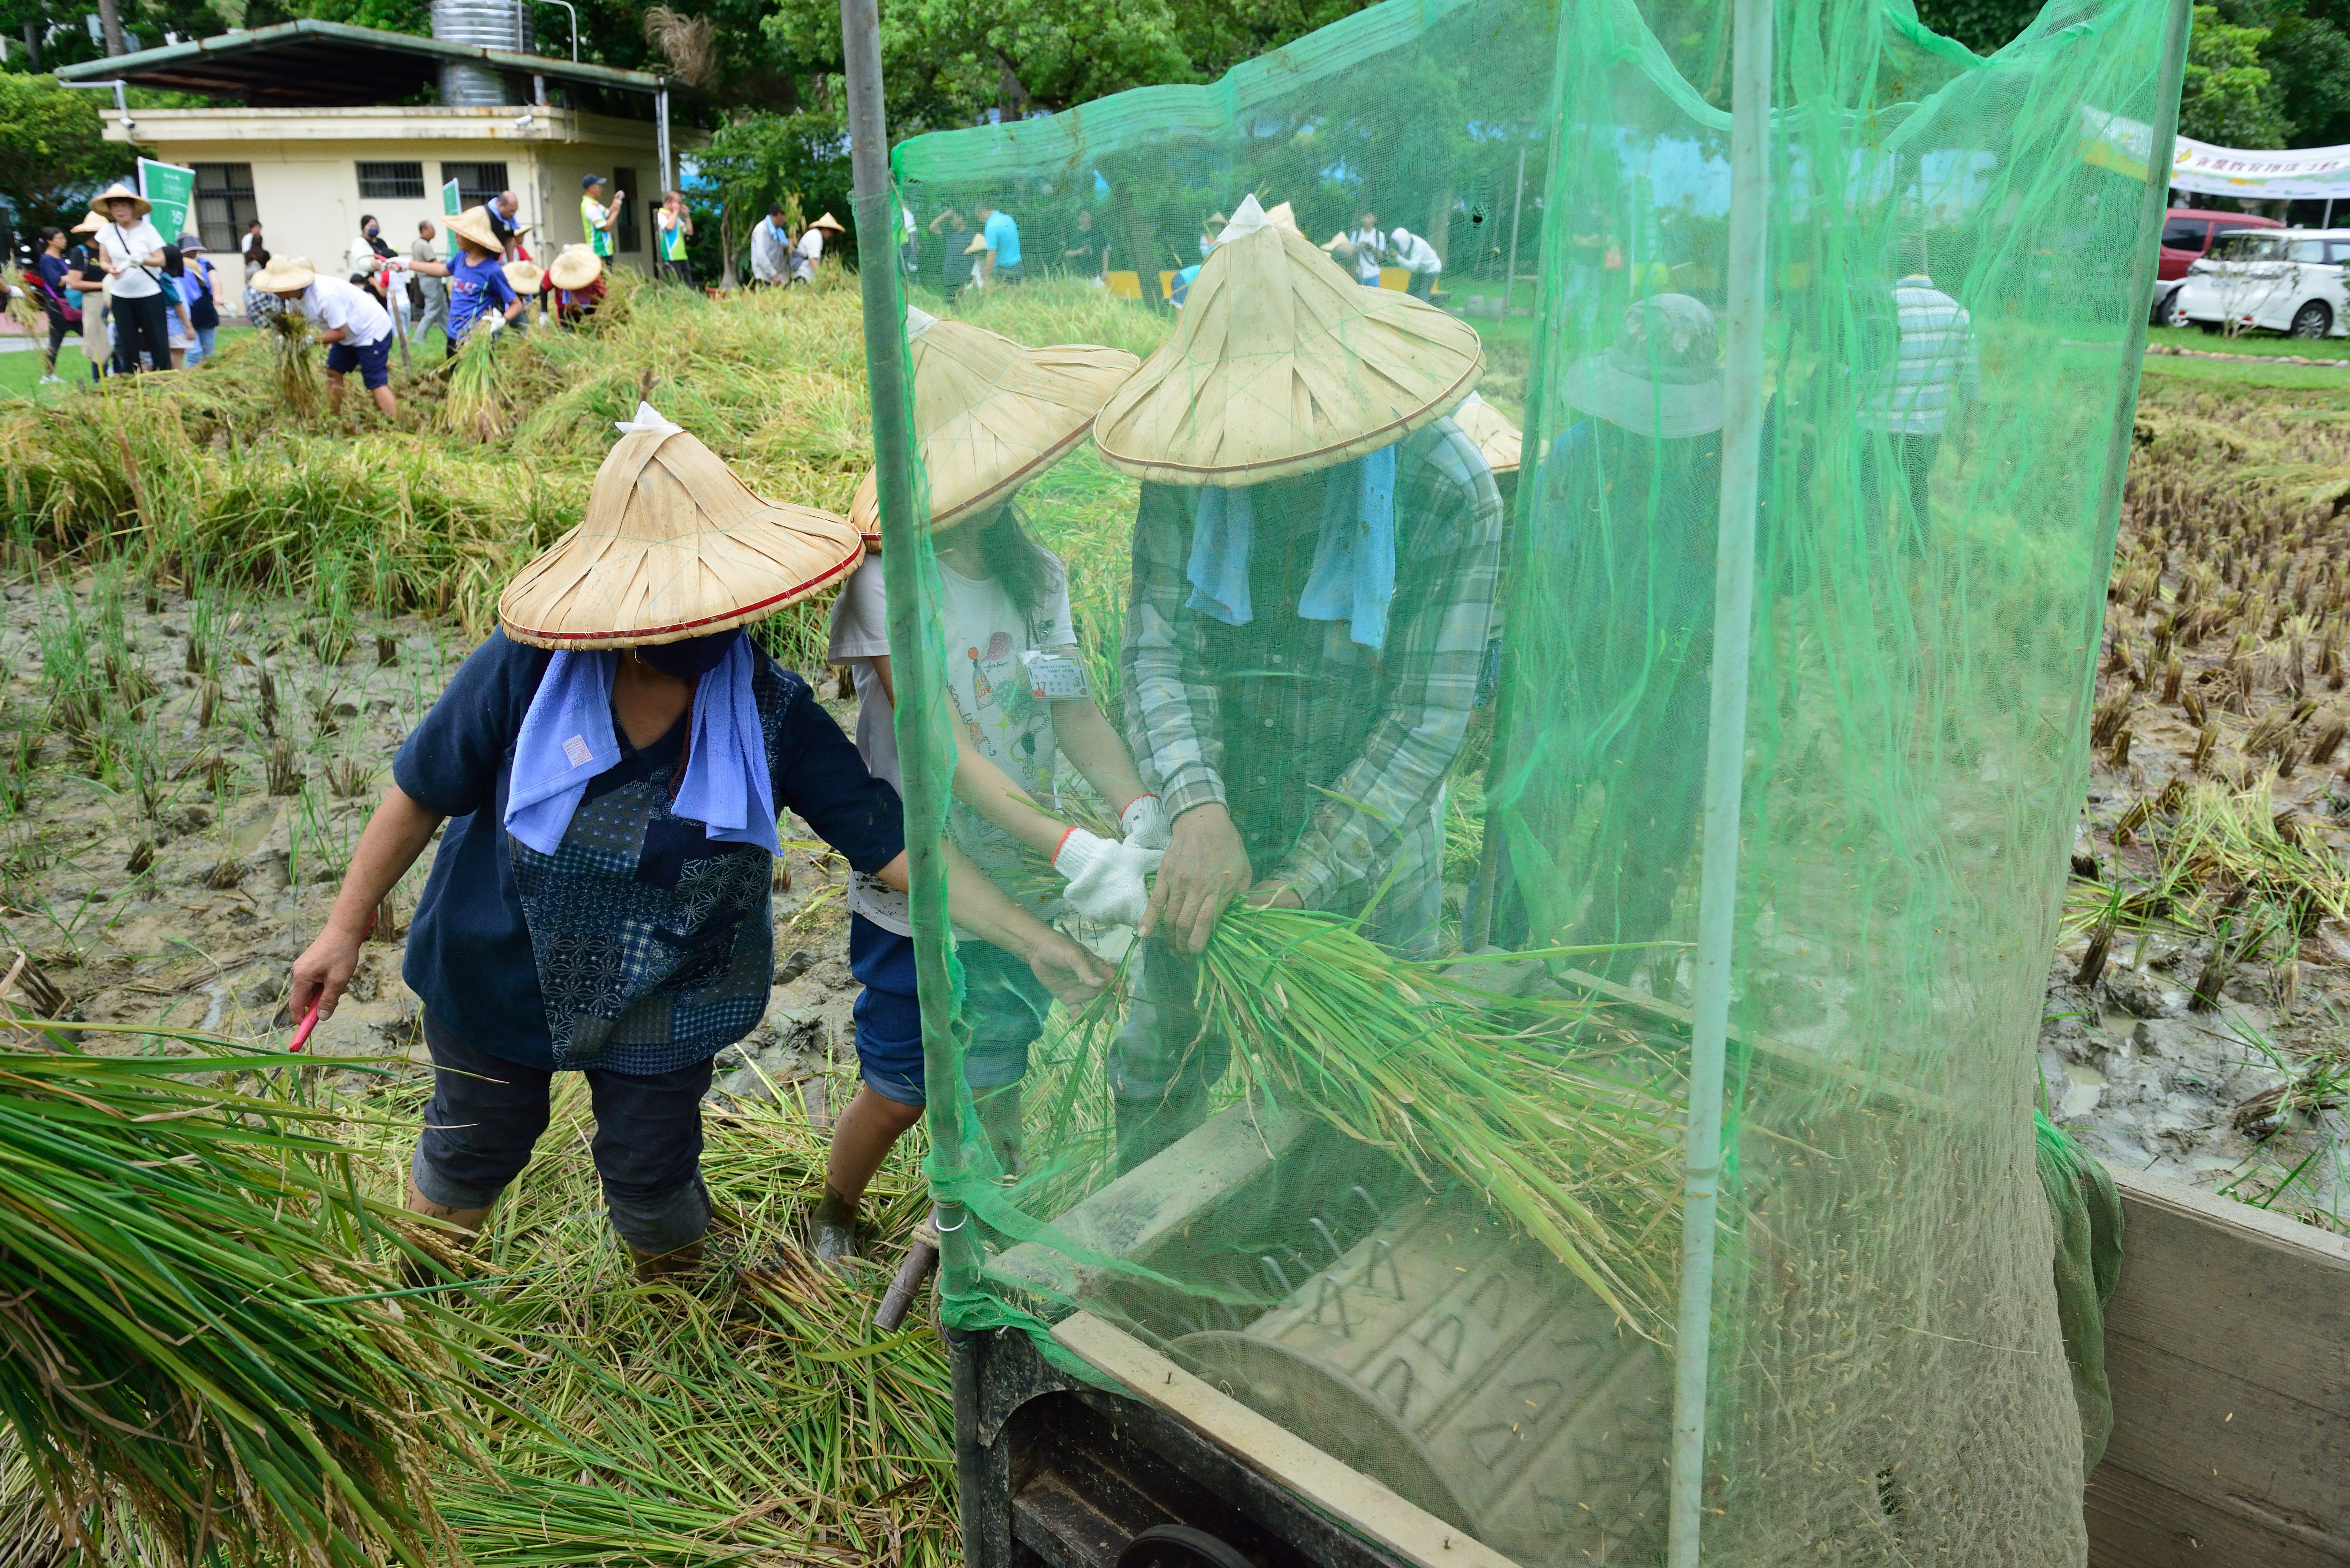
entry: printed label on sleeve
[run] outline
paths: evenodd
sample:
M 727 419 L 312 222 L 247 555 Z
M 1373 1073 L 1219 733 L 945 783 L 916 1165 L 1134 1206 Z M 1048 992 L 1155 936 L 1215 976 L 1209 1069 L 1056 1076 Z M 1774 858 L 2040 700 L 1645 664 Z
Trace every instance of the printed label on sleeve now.
M 1088 699 L 1091 694 L 1084 666 L 1076 658 L 1030 649 L 1022 656 L 1029 673 L 1032 697 L 1038 700 L 1066 701 Z

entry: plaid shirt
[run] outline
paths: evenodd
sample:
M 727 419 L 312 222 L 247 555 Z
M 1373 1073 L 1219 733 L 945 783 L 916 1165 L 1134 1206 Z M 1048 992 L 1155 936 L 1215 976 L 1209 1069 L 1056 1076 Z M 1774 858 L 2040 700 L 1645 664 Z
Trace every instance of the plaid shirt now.
M 1492 476 L 1475 446 L 1446 418 L 1408 438 L 1398 455 L 1396 590 L 1384 649 L 1375 652 L 1351 643 L 1347 623 L 1304 620 L 1296 612 L 1317 535 L 1326 472 L 1255 488 L 1251 624 L 1230 628 L 1185 606 L 1197 490 L 1145 483 L 1135 532 L 1132 590 L 1121 657 L 1129 743 L 1143 776 L 1172 816 L 1212 801 L 1230 810 L 1258 876 L 1287 884 L 1308 908 L 1358 912 L 1385 887 L 1373 934 L 1404 943 L 1430 935 L 1440 875 L 1439 802 L 1471 714 L 1495 607 L 1503 507 Z

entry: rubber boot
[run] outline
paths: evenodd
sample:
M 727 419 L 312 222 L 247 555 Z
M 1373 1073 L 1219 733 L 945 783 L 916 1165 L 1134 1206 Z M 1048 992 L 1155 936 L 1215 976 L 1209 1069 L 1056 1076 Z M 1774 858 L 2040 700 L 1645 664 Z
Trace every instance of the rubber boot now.
M 690 1274 L 699 1271 L 703 1260 L 705 1241 L 698 1240 L 680 1248 L 665 1252 L 650 1252 L 625 1242 L 635 1265 L 636 1277 L 641 1282 L 650 1282 L 666 1278 Z
M 423 1195 L 411 1179 L 407 1187 L 404 1207 L 406 1210 L 452 1225 L 465 1233 L 464 1240 L 469 1242 L 477 1236 L 491 1211 L 489 1206 L 475 1208 L 455 1208 L 437 1203 Z
M 848 1198 L 828 1185 L 822 1199 L 811 1216 L 814 1247 L 818 1262 L 822 1265 L 846 1273 L 849 1264 L 860 1255 L 857 1222 L 859 1200 Z

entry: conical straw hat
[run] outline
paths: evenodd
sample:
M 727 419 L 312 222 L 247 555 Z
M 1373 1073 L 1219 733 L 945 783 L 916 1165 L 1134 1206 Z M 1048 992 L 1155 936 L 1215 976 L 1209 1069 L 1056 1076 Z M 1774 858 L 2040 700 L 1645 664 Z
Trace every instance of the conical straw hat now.
M 93 213 L 109 213 L 111 202 L 120 199 L 128 199 L 135 203 L 137 215 L 143 218 L 151 213 L 153 203 L 119 179 L 91 201 Z
M 95 234 L 109 221 L 94 211 L 88 213 L 82 221 L 73 225 L 69 232 L 76 234 Z
M 504 244 L 492 226 L 486 208 L 477 204 L 444 220 L 448 229 L 476 248 L 495 256 L 503 252 Z
M 499 617 L 508 638 L 536 647 L 604 649 L 658 644 L 715 633 L 760 619 L 837 580 L 862 556 L 862 545 L 845 519 L 813 508 L 769 502 L 755 496 L 705 444 L 641 404 L 596 475 L 583 522 L 520 572 L 500 600 Z
M 1112 397 L 1097 417 L 1094 438 L 1105 462 L 1140 479 L 1183 485 L 1241 486 L 1315 471 L 1387 447 L 1460 402 L 1482 373 L 1482 348 L 1474 328 L 1400 291 L 1367 288 L 1294 230 L 1274 223 L 1252 196 L 1244 201 L 1191 285 L 1177 333 Z
M 501 269 L 512 287 L 520 295 L 532 296 L 539 292 L 546 275 L 534 264 L 525 261 L 515 261 L 504 264 Z
M 587 244 L 567 244 L 557 255 L 547 269 L 547 275 L 558 288 L 577 290 L 588 287 L 599 277 L 603 269 L 602 261 Z
M 253 275 L 248 286 L 265 292 L 307 288 L 317 275 L 308 258 L 298 256 L 275 257 Z
M 1093 345 L 1064 345 L 1030 349 L 993 332 L 910 308 L 907 313 L 916 434 L 927 478 L 932 529 L 945 527 L 995 504 L 1083 441 L 1103 401 L 1134 371 L 1139 360 L 1127 351 Z M 866 538 L 879 542 L 878 487 L 869 472 L 852 501 L 851 520 Z
M 1523 436 L 1518 426 L 1473 392 L 1451 415 L 1455 422 L 1481 452 L 1492 472 L 1498 476 L 1518 472 L 1521 462 Z
M 807 226 L 816 229 L 826 230 L 837 234 L 846 235 L 847 230 L 832 213 L 827 211 Z

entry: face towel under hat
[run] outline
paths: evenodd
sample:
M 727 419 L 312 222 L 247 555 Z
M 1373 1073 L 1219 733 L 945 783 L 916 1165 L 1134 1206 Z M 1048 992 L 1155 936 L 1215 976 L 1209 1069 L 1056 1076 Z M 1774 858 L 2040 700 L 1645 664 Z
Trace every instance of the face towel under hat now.
M 591 781 L 620 761 L 620 750 L 611 714 L 610 697 L 619 650 L 555 651 L 520 728 L 504 824 L 515 839 L 542 854 L 556 854 Z M 781 854 L 764 739 L 752 688 L 755 657 L 749 639 L 738 631 L 722 660 L 698 680 L 691 706 L 685 774 L 671 804 L 676 815 L 705 823 L 708 839 L 756 845 L 771 854 Z
M 1395 491 L 1398 448 L 1389 445 L 1329 472 L 1313 562 L 1297 608 L 1303 619 L 1349 622 L 1350 641 L 1374 650 L 1382 649 L 1395 586 Z M 1204 487 L 1199 493 L 1193 538 L 1185 575 L 1192 588 L 1186 606 L 1228 626 L 1245 626 L 1254 618 L 1248 579 L 1254 532 L 1252 489 Z

